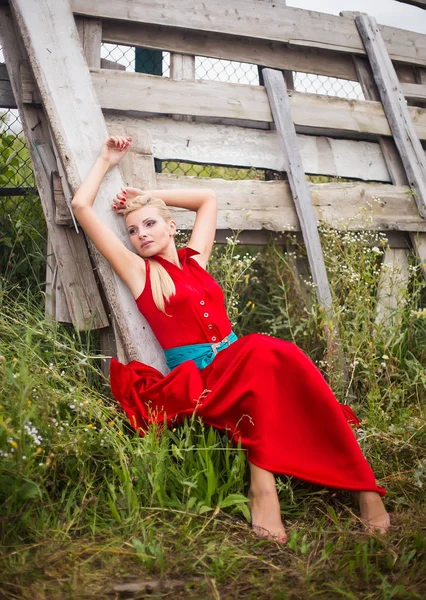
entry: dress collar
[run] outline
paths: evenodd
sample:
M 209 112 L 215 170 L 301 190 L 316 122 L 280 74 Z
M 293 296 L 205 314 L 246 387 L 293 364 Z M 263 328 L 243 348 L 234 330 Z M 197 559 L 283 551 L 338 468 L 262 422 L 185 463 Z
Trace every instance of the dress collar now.
M 181 268 L 176 265 L 170 261 L 158 255 L 155 255 L 149 258 L 158 260 L 164 266 L 170 266 L 181 271 L 184 267 L 186 263 L 187 258 L 200 254 L 199 252 L 193 249 L 188 247 L 184 247 L 177 251 L 178 256 L 181 266 Z

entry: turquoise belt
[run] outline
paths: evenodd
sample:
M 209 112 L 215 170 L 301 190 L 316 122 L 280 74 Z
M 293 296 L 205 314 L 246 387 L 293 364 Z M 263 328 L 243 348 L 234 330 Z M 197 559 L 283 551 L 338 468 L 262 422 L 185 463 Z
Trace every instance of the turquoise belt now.
M 220 342 L 212 344 L 207 343 L 182 346 L 171 348 L 164 351 L 168 367 L 172 370 L 182 363 L 188 360 L 193 360 L 200 370 L 211 364 L 215 357 L 219 352 L 227 347 L 238 339 L 235 333 L 233 331 Z

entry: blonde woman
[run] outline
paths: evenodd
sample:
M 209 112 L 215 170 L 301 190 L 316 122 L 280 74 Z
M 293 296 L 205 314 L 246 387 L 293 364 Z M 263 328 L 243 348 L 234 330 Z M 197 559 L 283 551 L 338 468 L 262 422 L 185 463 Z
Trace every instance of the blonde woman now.
M 329 487 L 350 490 L 358 495 L 361 517 L 368 530 L 385 533 L 389 527 L 389 517 L 380 498 L 386 493 L 377 486 L 373 472 L 363 456 L 347 420 L 356 422 L 356 418 L 348 408 L 339 404 L 319 371 L 306 355 L 294 344 L 262 334 L 251 334 L 237 339 L 226 313 L 223 292 L 206 270 L 216 231 L 217 203 L 214 191 L 203 189 L 161 191 L 126 188 L 116 195 L 112 208 L 123 215 L 133 251 L 129 250 L 96 215 L 92 207 L 104 175 L 119 162 L 129 149 L 132 140 L 127 137 L 114 136 L 107 139 L 94 166 L 74 197 L 72 204 L 75 215 L 89 237 L 130 290 L 141 313 L 145 316 L 164 351 L 171 372 L 165 376 L 150 366 L 134 361 L 126 365 L 111 359 L 111 385 L 113 394 L 127 414 L 133 427 L 142 434 L 153 421 L 175 424 L 196 411 L 205 423 L 228 432 L 247 452 L 251 478 L 249 496 L 253 530 L 258 536 L 284 543 L 288 538 L 281 519 L 274 474 L 284 474 Z M 195 211 L 196 217 L 188 246 L 177 251 L 175 244 L 176 225 L 169 213 L 169 205 Z

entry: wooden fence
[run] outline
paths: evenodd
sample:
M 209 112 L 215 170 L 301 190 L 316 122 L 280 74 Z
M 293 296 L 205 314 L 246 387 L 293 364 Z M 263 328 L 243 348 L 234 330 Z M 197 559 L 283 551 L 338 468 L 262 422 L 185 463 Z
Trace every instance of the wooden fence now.
M 0 3 L 0 32 L 9 76 L 0 66 L 0 107 L 18 106 L 33 160 L 38 188 L 46 217 L 52 254 L 49 309 L 59 320 L 72 321 L 78 328 L 103 328 L 105 340 L 111 340 L 107 314 L 111 314 L 122 360 L 136 358 L 164 370 L 162 353 L 125 287 L 92 247 L 90 260 L 83 235 L 77 232 L 69 207 L 71 196 L 87 173 L 107 133 L 128 133 L 135 142 L 120 171 L 109 173 L 94 207 L 124 241 L 126 233 L 110 210 L 110 200 L 123 183 L 167 189 L 189 186 L 210 186 L 216 191 L 219 202 L 218 240 L 230 229 L 243 229 L 242 240 L 264 244 L 272 233 L 303 232 L 317 289 L 329 284 L 313 265 L 321 253 L 316 228 L 318 220 L 338 228 L 385 230 L 390 244 L 385 260 L 401 267 L 398 289 L 407 282 L 407 250 L 411 245 L 426 265 L 426 164 L 423 146 L 426 140 L 426 35 L 379 25 L 366 16 L 350 12 L 337 16 L 287 7 L 284 0 L 222 0 L 209 4 L 196 0 L 171 0 L 167 4 L 154 0 L 116 0 L 112 3 L 88 0 L 12 0 Z M 286 172 L 289 181 L 230 181 L 155 174 L 153 158 L 236 167 L 249 167 Z M 286 74 L 267 87 L 196 80 L 194 62 L 196 55 L 254 64 Z M 102 41 L 171 52 L 171 78 L 127 72 L 110 61 L 101 60 L 100 51 Z M 289 71 L 306 72 L 360 82 L 366 100 L 354 100 L 296 92 L 286 87 Z M 305 173 L 353 179 L 352 183 L 305 184 Z M 179 228 L 191 228 L 193 214 L 177 210 L 175 216 Z M 104 297 L 99 293 L 91 259 L 102 282 Z M 399 291 L 381 284 L 391 299 Z M 319 300 L 328 305 L 327 292 Z M 292 147 L 284 146 L 291 137 Z M 380 319 L 388 318 L 382 309 Z

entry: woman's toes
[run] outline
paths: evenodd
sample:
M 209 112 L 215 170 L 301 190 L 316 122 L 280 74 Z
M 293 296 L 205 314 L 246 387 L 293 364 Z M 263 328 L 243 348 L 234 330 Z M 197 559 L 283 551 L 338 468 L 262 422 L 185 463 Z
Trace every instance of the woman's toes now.
M 278 543 L 285 544 L 287 541 L 287 535 L 283 527 L 276 530 L 272 530 L 274 529 L 269 530 L 259 525 L 252 525 L 252 529 L 255 534 L 260 538 L 278 542 Z
M 368 532 L 373 533 L 379 533 L 383 535 L 387 533 L 390 528 L 390 515 L 386 512 L 371 518 L 366 519 L 362 519 L 364 525 Z

